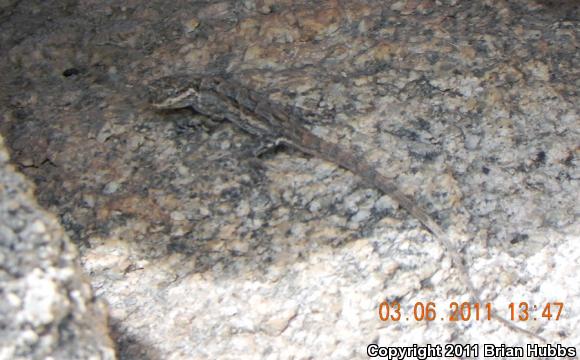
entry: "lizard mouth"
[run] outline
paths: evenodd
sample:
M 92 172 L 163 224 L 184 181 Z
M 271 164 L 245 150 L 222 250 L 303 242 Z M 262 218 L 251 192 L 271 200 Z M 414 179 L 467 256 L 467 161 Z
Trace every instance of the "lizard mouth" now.
M 178 109 L 192 106 L 199 95 L 199 84 L 200 80 L 195 76 L 183 74 L 177 74 L 158 78 L 147 85 L 148 91 L 148 101 L 154 109 Z
M 154 98 L 151 102 L 151 105 L 156 109 L 178 109 L 192 106 L 199 94 L 197 90 L 191 87 L 178 92 L 174 92 L 174 94 L 169 96 L 162 100 L 158 101 Z M 159 99 L 159 97 L 156 98 Z

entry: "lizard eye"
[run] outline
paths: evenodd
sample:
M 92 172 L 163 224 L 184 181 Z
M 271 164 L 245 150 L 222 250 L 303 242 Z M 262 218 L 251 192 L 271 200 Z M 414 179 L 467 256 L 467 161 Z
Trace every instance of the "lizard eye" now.
M 174 97 L 180 88 L 179 84 L 173 76 L 172 76 L 155 79 L 147 85 L 148 95 L 148 101 L 151 103 L 158 103 L 170 97 Z

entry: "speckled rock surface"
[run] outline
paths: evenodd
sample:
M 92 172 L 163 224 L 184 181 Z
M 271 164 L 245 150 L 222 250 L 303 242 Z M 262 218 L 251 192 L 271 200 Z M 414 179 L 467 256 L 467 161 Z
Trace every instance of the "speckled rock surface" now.
M 0 359 L 115 359 L 114 344 L 109 337 L 107 323 L 107 312 L 102 300 L 95 300 L 87 278 L 79 266 L 77 250 L 64 233 L 56 218 L 39 207 L 33 197 L 33 186 L 8 163 L 8 153 L 0 136 Z
M 148 87 L 159 77 L 176 74 L 226 74 L 282 105 L 292 107 L 314 132 L 363 153 L 432 215 L 463 250 L 474 282 L 500 313 L 509 319 L 508 303 L 526 301 L 541 308 L 548 302 L 564 301 L 565 307 L 561 320 L 541 318 L 541 310 L 519 325 L 547 339 L 550 344 L 580 346 L 577 273 L 580 268 L 578 184 L 579 127 L 578 104 L 579 66 L 577 1 L 505 1 L 297 1 L 139 2 L 127 0 L 116 2 L 19 2 L 1 26 L 0 46 L 7 59 L 2 65 L 2 130 L 17 166 L 37 183 L 39 201 L 54 212 L 81 249 L 83 263 L 99 296 L 108 301 L 122 358 L 366 358 L 365 347 L 372 342 L 387 346 L 435 343 L 500 343 L 523 346 L 536 341 L 491 321 L 412 321 L 414 303 L 434 301 L 440 314 L 448 314 L 449 302 L 466 300 L 465 290 L 444 251 L 417 222 L 381 193 L 364 186 L 356 176 L 326 162 L 284 148 L 256 159 L 250 155 L 259 141 L 226 123 L 212 122 L 188 110 L 166 113 L 154 113 L 147 104 Z M 377 309 L 382 300 L 399 301 L 411 320 L 380 322 Z

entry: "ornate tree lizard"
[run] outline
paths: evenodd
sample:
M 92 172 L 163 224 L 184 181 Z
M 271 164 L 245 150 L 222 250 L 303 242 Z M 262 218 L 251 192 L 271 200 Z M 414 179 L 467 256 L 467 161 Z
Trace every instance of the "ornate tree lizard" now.
M 302 125 L 298 117 L 280 106 L 275 106 L 262 96 L 231 80 L 218 77 L 202 78 L 188 76 L 182 77 L 176 76 L 159 79 L 154 85 L 155 94 L 152 99 L 152 106 L 156 109 L 176 109 L 192 107 L 200 113 L 215 119 L 227 119 L 243 130 L 273 144 L 283 144 L 319 158 L 332 162 L 356 174 L 367 183 L 388 195 L 413 216 L 442 244 L 457 269 L 462 282 L 466 286 L 473 301 L 481 303 L 478 291 L 472 283 L 461 253 L 455 245 L 446 236 L 439 224 L 423 209 L 398 189 L 395 183 L 379 172 L 368 160 L 354 151 L 339 144 L 327 141 L 313 133 Z M 492 316 L 510 329 L 533 337 L 545 342 L 543 338 L 506 320 L 493 311 Z

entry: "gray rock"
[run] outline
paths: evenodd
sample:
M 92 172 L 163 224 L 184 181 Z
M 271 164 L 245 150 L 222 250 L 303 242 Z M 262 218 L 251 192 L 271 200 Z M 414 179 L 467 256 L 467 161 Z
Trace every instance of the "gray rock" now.
M 115 359 L 114 345 L 108 334 L 106 308 L 103 302 L 95 299 L 90 286 L 79 265 L 77 251 L 53 215 L 43 210 L 33 197 L 33 186 L 8 163 L 8 154 L 0 136 L 0 264 L 0 359 Z
M 9 9 L 7 21 L 0 21 L 0 53 L 7 55 L 0 64 L 0 130 L 24 174 L 38 185 L 37 201 L 59 216 L 72 238 L 79 243 L 82 262 L 97 295 L 108 301 L 120 357 L 130 359 L 200 359 L 367 358 L 365 348 L 371 342 L 386 346 L 438 344 L 501 344 L 524 347 L 534 341 L 493 321 L 448 321 L 450 303 L 468 301 L 464 287 L 444 250 L 414 218 L 351 173 L 325 161 L 283 148 L 249 160 L 259 140 L 226 123 L 186 111 L 153 114 L 144 99 L 159 77 L 187 73 L 228 76 L 295 114 L 317 135 L 357 150 L 443 225 L 449 240 L 461 247 L 472 281 L 503 318 L 510 320 L 509 303 L 525 301 L 540 307 L 558 300 L 566 304 L 560 321 L 543 319 L 541 310 L 531 315 L 538 320 L 515 323 L 546 338 L 550 344 L 580 345 L 580 311 L 573 303 L 580 295 L 576 274 L 580 270 L 578 132 L 578 9 L 577 1 L 468 1 L 446 0 L 339 1 L 247 0 L 149 2 L 146 7 L 134 2 L 24 0 Z M 21 300 L 37 327 L 63 314 L 36 300 L 38 291 Z M 417 302 L 434 302 L 441 317 L 431 322 L 413 320 Z M 381 321 L 377 310 L 382 301 L 401 303 L 402 321 Z M 30 281 L 39 282 L 36 271 Z

